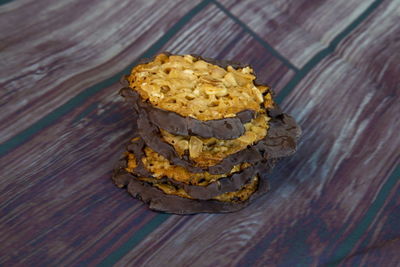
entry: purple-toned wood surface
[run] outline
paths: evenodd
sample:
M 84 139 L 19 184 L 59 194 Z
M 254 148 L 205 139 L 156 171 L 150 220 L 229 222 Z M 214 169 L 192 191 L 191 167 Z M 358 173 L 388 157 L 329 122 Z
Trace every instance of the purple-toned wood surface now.
M 77 0 L 65 1 L 55 4 L 54 1 L 42 0 L 40 1 L 28 1 L 23 5 L 7 9 L 0 13 L 0 22 L 2 26 L 1 45 L 6 52 L 1 56 L 4 69 L 0 72 L 1 100 L 0 104 L 3 110 L 0 116 L 0 123 L 3 129 L 0 141 L 5 141 L 13 135 L 25 129 L 85 89 L 119 72 L 136 59 L 170 28 L 176 21 L 200 1 L 178 1 L 170 0 L 164 1 L 162 7 L 157 8 L 154 1 L 112 1 L 90 0 L 83 3 Z
M 327 264 L 349 266 L 397 266 L 400 261 L 400 179 L 399 64 L 399 1 L 298 1 L 290 0 L 268 1 L 137 1 L 41 1 L 22 0 L 0 2 L 0 117 L 0 206 L 0 266 L 208 266 L 315 266 Z M 262 81 L 274 87 L 284 110 L 293 115 L 304 130 L 296 155 L 283 160 L 270 175 L 272 190 L 247 208 L 232 214 L 167 215 L 149 211 L 143 204 L 112 184 L 110 177 L 113 166 L 122 152 L 124 145 L 135 131 L 133 113 L 118 95 L 118 77 L 142 57 L 148 57 L 165 50 L 177 53 L 194 53 L 253 64 Z

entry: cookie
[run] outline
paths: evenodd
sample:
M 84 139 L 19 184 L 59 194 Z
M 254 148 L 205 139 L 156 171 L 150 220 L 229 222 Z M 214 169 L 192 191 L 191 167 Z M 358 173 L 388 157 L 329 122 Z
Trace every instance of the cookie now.
M 252 164 L 256 163 L 262 160 L 266 160 L 275 159 L 291 155 L 296 151 L 296 145 L 297 141 L 302 131 L 293 118 L 283 113 L 277 108 L 270 112 L 270 117 L 268 130 L 266 136 L 254 144 L 232 154 L 228 155 L 215 164 L 210 166 L 199 166 L 196 162 L 191 160 L 188 154 L 181 155 L 175 150 L 174 146 L 164 140 L 159 128 L 154 125 L 141 113 L 138 120 L 139 133 L 147 145 L 155 151 L 166 158 L 172 163 L 176 165 L 182 166 L 192 172 L 202 172 L 206 171 L 212 174 L 226 173 L 235 165 L 245 162 Z
M 238 201 L 234 199 L 235 192 L 230 192 L 215 198 L 206 200 L 193 199 L 171 194 L 167 194 L 163 191 L 145 180 L 140 180 L 135 176 L 123 169 L 119 169 L 119 172 L 115 172 L 113 178 L 115 180 L 127 180 L 127 190 L 132 196 L 144 202 L 152 210 L 164 212 L 168 213 L 181 214 L 208 213 L 225 213 L 237 211 L 245 207 L 258 197 L 265 193 L 269 190 L 268 181 L 264 178 L 260 178 L 257 176 L 250 181 L 250 188 L 243 189 L 251 192 L 245 192 L 246 199 L 242 201 Z M 225 200 L 229 199 L 231 201 L 220 201 L 221 197 Z M 240 195 L 241 191 L 236 194 Z
M 191 55 L 179 56 L 180 55 L 159 54 L 155 59 L 137 66 L 132 70 L 131 75 L 127 75 L 124 82 L 125 88 L 121 89 L 120 93 L 137 110 L 146 114 L 151 122 L 159 127 L 177 135 L 194 135 L 206 138 L 231 139 L 240 137 L 245 131 L 244 124 L 252 120 L 258 112 L 263 112 L 266 107 L 272 106 L 272 99 L 268 86 L 256 85 L 253 69 L 249 66 L 231 65 L 225 62 L 206 60 L 200 57 Z
M 259 196 L 268 191 L 268 184 L 264 174 L 271 170 L 278 160 L 295 152 L 301 129 L 292 117 L 282 112 L 273 99 L 273 92 L 268 86 L 260 84 L 251 66 L 224 61 L 218 61 L 194 55 L 175 55 L 168 53 L 161 53 L 152 59 L 143 61 L 131 70 L 130 74 L 122 77 L 123 87 L 119 92 L 133 108 L 138 130 L 127 146 L 127 150 L 121 158 L 114 170 L 112 179 L 119 188 L 126 187 L 128 192 L 148 205 L 150 209 L 167 213 L 186 214 L 205 212 L 215 213 L 232 212 L 242 209 Z
M 272 169 L 273 163 L 272 161 L 259 162 L 253 166 L 245 163 L 234 166 L 230 171 L 225 174 L 213 175 L 206 172 L 200 173 L 191 173 L 182 167 L 171 165 L 168 160 L 154 152 L 150 148 L 146 147 L 142 139 L 138 138 L 134 138 L 127 147 L 127 151 L 121 159 L 115 169 L 115 173 L 119 173 L 125 171 L 135 176 L 151 178 L 167 183 L 177 188 L 181 188 L 190 196 L 197 199 L 208 199 L 224 193 L 238 190 L 249 181 L 249 179 L 258 173 L 264 173 Z M 127 185 L 128 181 L 123 179 L 126 176 L 114 176 L 114 182 L 119 188 Z

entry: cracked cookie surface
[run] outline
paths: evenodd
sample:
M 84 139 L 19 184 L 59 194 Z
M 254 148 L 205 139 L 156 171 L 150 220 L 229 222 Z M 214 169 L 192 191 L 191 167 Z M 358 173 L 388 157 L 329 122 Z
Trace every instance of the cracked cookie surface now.
M 237 113 L 246 110 L 252 110 L 258 113 L 262 108 L 262 104 L 265 100 L 263 94 L 270 88 L 262 85 L 255 85 L 254 81 L 256 78 L 250 66 L 235 68 L 229 65 L 225 68 L 190 55 L 178 55 L 158 54 L 153 61 L 146 63 L 137 65 L 127 77 L 129 83 L 129 87 L 138 92 L 143 100 L 148 100 L 154 106 L 169 111 L 175 112 L 185 117 L 191 117 L 202 121 L 235 117 Z

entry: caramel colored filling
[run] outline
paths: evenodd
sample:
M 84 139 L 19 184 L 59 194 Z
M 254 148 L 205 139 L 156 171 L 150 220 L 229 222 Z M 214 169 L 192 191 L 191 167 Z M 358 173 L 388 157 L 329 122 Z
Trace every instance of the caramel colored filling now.
M 228 202 L 226 201 L 233 202 L 242 202 L 246 200 L 257 190 L 259 182 L 259 180 L 258 176 L 254 176 L 251 180 L 250 182 L 245 185 L 240 190 L 232 192 L 228 192 L 215 197 L 213 198 L 220 201 Z
M 182 166 L 173 165 L 164 157 L 154 151 L 151 148 L 147 147 L 144 150 L 145 156 L 141 159 L 146 169 L 151 172 L 153 177 L 160 179 L 163 177 L 167 177 L 176 181 L 194 185 L 206 185 L 217 180 L 231 175 L 234 173 L 241 171 L 250 166 L 248 163 L 244 163 L 236 165 L 231 169 L 229 173 L 223 174 L 211 174 L 207 172 L 198 173 L 194 173 L 190 172 Z M 129 167 L 129 160 L 128 165 Z
M 171 144 L 181 157 L 188 151 L 191 160 L 196 163 L 197 166 L 204 167 L 212 166 L 217 164 L 229 155 L 233 154 L 242 150 L 249 146 L 250 146 L 264 138 L 267 134 L 269 117 L 265 114 L 260 114 L 250 122 L 244 125 L 246 131 L 242 136 L 236 139 L 228 140 L 222 140 L 214 138 L 204 138 L 193 136 L 185 136 L 173 135 L 166 131 L 161 129 L 161 133 L 163 138 L 167 143 Z
M 228 192 L 217 196 L 212 199 L 224 202 L 241 202 L 245 201 L 257 190 L 259 179 L 257 176 L 254 176 L 248 183 L 243 186 L 240 190 L 232 192 Z M 170 195 L 174 195 L 185 198 L 193 199 L 184 189 L 175 187 L 175 186 L 169 183 L 161 182 L 159 180 L 152 178 L 139 178 L 139 180 L 147 182 L 151 184 L 161 190 L 166 194 Z
M 136 66 L 128 77 L 130 87 L 138 92 L 143 100 L 148 100 L 152 105 L 162 109 L 175 112 L 185 117 L 189 116 L 201 120 L 210 120 L 234 117 L 236 113 L 245 110 L 253 110 L 257 112 L 262 110 L 262 103 L 266 101 L 262 94 L 269 89 L 267 86 L 255 86 L 254 81 L 256 77 L 253 73 L 253 69 L 249 67 L 235 69 L 231 65 L 225 69 L 213 64 L 211 64 L 203 60 L 199 60 L 190 55 L 179 56 L 175 55 L 169 56 L 165 54 L 159 54 L 152 62 Z
M 132 173 L 135 168 L 137 167 L 137 163 L 135 155 L 132 153 L 126 153 L 127 157 L 127 167 L 124 169 L 128 172 Z
M 159 179 L 167 177 L 176 181 L 185 183 L 193 185 L 197 185 L 204 186 L 219 179 L 226 177 L 250 167 L 250 163 L 244 163 L 233 166 L 229 173 L 223 174 L 211 174 L 207 172 L 198 173 L 194 173 L 190 172 L 182 166 L 173 165 L 164 157 L 154 151 L 151 148 L 147 147 L 144 149 L 145 155 L 141 160 L 145 168 L 150 172 L 154 178 Z M 135 168 L 137 167 L 137 160 L 134 154 L 127 152 L 127 167 L 124 169 L 128 172 L 133 173 Z

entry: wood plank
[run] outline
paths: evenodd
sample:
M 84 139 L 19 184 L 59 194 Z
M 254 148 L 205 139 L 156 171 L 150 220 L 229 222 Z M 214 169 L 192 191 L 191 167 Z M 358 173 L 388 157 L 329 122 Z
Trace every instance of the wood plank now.
M 376 247 L 371 248 L 367 251 L 356 254 L 342 262 L 341 262 L 339 266 L 398 266 L 400 259 L 399 253 L 400 243 L 400 239 L 392 240 L 387 242 Z
M 0 30 L 1 34 L 0 47 L 2 51 L 0 61 L 0 106 L 3 111 L 0 115 L 1 134 L 0 142 L 3 142 L 31 125 L 85 89 L 119 72 L 126 66 L 126 62 L 132 62 L 138 57 L 158 39 L 177 21 L 200 1 L 166 1 L 160 9 L 156 1 L 121 1 L 117 4 L 113 1 L 94 0 L 83 3 L 77 0 L 65 1 L 55 4 L 52 0 L 43 1 L 25 1 L 24 5 L 14 2 L 7 5 L 7 9 L 0 11 Z
M 352 34 L 338 47 L 338 54 L 345 59 L 350 62 L 356 67 L 366 72 L 373 81 L 381 86 L 392 88 L 394 94 L 398 94 L 400 89 L 400 37 L 400 28 L 398 27 L 400 19 L 400 5 L 399 1 L 394 0 L 390 1 L 383 1 L 382 5 Z
M 117 189 L 110 181 L 111 169 L 123 150 L 123 145 L 132 134 L 132 113 L 117 94 L 119 85 L 115 84 L 100 91 L 83 104 L 61 118 L 49 127 L 44 129 L 27 142 L 14 150 L 1 160 L 0 167 L 3 171 L 0 181 L 0 201 L 2 205 L 0 221 L 0 240 L 4 245 L 3 252 L 4 257 L 0 257 L 0 265 L 24 264 L 29 265 L 95 265 L 114 252 L 145 227 L 158 213 L 151 212 L 139 201 L 133 199 L 123 190 Z M 205 53 L 204 46 L 212 47 L 206 55 L 220 58 L 245 59 L 254 66 L 259 73 L 265 73 L 264 67 L 274 71 L 274 77 L 268 76 L 262 78 L 266 80 L 271 78 L 273 84 L 278 87 L 290 78 L 293 73 L 255 41 L 235 26 L 233 21 L 228 18 L 214 6 L 210 6 L 191 20 L 187 26 L 177 33 L 176 38 L 160 50 Z M 211 36 L 205 33 L 212 31 L 215 35 Z M 132 63 L 127 60 L 126 65 Z
M 226 8 L 247 25 L 251 30 L 255 32 L 296 66 L 300 68 L 306 64 L 309 60 L 319 52 L 328 46 L 331 41 L 360 15 L 365 10 L 373 3 L 373 0 L 357 0 L 353 1 L 341 0 L 336 1 L 282 0 L 267 2 L 253 0 L 249 1 L 229 0 L 219 0 Z
M 97 244 L 97 238 L 103 238 L 105 242 L 110 242 L 110 248 L 126 241 L 120 234 L 130 232 L 131 235 L 155 215 L 140 216 L 148 211 L 139 203 L 131 202 L 130 197 L 113 186 L 110 181 L 111 170 L 115 161 L 110 159 L 111 154 L 115 160 L 121 152 L 122 144 L 131 134 L 131 112 L 129 108 L 122 106 L 115 93 L 119 86 L 115 85 L 92 99 L 87 105 L 77 110 L 69 117 L 65 117 L 50 131 L 40 134 L 31 144 L 2 160 L 1 165 L 2 173 L 1 192 L 2 214 L 0 223 L 1 243 L 6 244 L 0 262 L 6 265 L 11 265 L 17 263 L 35 265 L 65 263 L 74 259 L 88 248 Z M 96 104 L 97 108 L 79 122 L 73 122 L 73 118 L 92 104 Z M 109 104 L 104 108 L 102 101 Z
M 400 179 L 393 189 L 392 193 L 388 198 L 383 209 L 379 212 L 378 216 L 374 219 L 374 223 L 370 225 L 368 232 L 360 240 L 349 256 L 341 262 L 343 265 L 350 266 L 363 266 L 374 263 L 375 266 L 381 266 L 385 264 L 389 266 L 395 266 L 400 260 L 400 254 L 398 253 L 400 246 L 400 231 L 398 226 L 400 223 Z M 392 260 L 386 263 L 385 260 Z
M 281 163 L 271 175 L 273 191 L 246 209 L 236 213 L 224 215 L 198 215 L 187 217 L 172 216 L 162 225 L 119 262 L 119 267 L 127 264 L 152 266 L 168 260 L 171 265 L 210 266 L 263 266 L 267 263 L 280 264 L 287 266 L 302 265 L 320 265 L 328 262 L 344 239 L 352 234 L 394 169 L 400 163 L 398 148 L 400 144 L 400 137 L 394 129 L 400 126 L 397 118 L 400 108 L 390 90 L 375 87 L 362 71 L 357 70 L 345 61 L 334 56 L 329 56 L 303 80 L 285 102 L 283 107 L 296 117 L 304 131 L 297 154 Z

